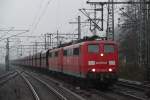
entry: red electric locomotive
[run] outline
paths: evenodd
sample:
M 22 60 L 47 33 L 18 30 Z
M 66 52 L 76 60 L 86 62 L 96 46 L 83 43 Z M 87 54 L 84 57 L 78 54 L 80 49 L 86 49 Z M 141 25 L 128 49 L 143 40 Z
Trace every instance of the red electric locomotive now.
M 118 60 L 118 52 L 116 43 L 112 41 L 95 40 L 93 41 L 87 41 L 75 44 L 74 44 L 60 48 L 49 50 L 48 65 L 49 66 L 48 69 L 52 71 L 61 72 L 64 74 L 66 74 L 80 78 L 87 79 L 89 79 L 97 83 L 101 82 L 105 82 L 110 83 L 115 82 L 117 78 Z
M 31 58 L 27 60 L 33 60 L 31 61 L 27 61 L 29 62 L 28 64 L 33 66 L 30 67 L 37 67 L 35 68 L 45 69 L 56 72 L 61 73 L 78 78 L 86 80 L 89 80 L 95 83 L 100 83 L 102 82 L 106 84 L 108 83 L 109 85 L 114 83 L 117 79 L 118 65 L 118 49 L 117 45 L 114 41 L 102 40 L 93 40 L 89 41 L 85 41 L 78 43 L 73 43 L 67 46 L 65 46 L 48 50 L 44 52 L 38 53 L 36 56 L 36 54 L 27 58 Z

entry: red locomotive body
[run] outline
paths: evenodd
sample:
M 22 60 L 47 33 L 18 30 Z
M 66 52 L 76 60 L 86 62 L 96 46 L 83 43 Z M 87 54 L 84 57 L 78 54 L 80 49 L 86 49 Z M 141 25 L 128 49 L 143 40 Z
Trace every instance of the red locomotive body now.
M 76 44 L 68 46 L 63 48 L 63 65 L 62 63 L 63 67 L 63 73 L 64 73 L 78 77 L 82 77 L 83 71 L 81 70 L 82 64 L 85 62 L 82 62 L 82 56 L 81 51 L 82 51 L 81 47 L 81 43 L 77 44 Z
M 47 63 L 48 57 L 48 51 L 45 51 L 41 52 L 41 60 L 40 58 L 41 63 L 41 67 L 39 68 L 46 70 L 44 69 L 48 69 L 48 61 Z
M 105 80 L 110 82 L 116 80 L 117 78 L 118 60 L 118 52 L 116 43 L 115 43 L 111 41 L 104 41 L 100 40 L 102 41 L 88 41 L 76 44 L 71 45 L 64 47 L 51 50 L 49 50 L 49 56 L 48 60 L 49 70 L 59 72 L 73 76 L 81 78 L 92 79 L 101 81 L 105 81 Z
M 49 70 L 50 70 L 58 72 L 62 72 L 62 58 L 63 60 L 62 55 L 62 48 L 56 48 L 58 49 L 49 50 L 48 62 L 49 68 L 48 66 Z
M 84 61 L 82 62 L 84 62 L 83 69 L 84 69 L 83 71 L 88 78 L 93 79 L 104 81 L 111 81 L 109 82 L 116 80 L 117 78 L 118 61 L 118 52 L 117 47 L 115 43 L 111 41 L 110 42 L 106 41 L 94 41 L 90 42 L 87 42 L 85 43 L 83 49 L 84 47 L 83 57 Z

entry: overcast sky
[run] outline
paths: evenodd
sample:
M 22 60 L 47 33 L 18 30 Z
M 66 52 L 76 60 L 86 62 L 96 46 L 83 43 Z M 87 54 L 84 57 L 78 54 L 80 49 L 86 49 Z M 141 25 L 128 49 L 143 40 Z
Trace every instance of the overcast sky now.
M 79 13 L 78 9 L 80 8 L 83 8 L 86 4 L 86 0 L 0 0 L 0 13 L 1 11 L 0 18 L 0 28 L 14 27 L 17 28 L 30 28 L 32 27 L 35 31 L 33 32 L 39 32 L 37 33 L 43 32 L 56 31 L 57 29 L 62 30 L 65 32 L 66 31 L 70 30 L 69 28 L 64 25 L 67 25 L 69 21 L 71 21 L 80 14 Z M 34 27 L 33 25 L 34 23 Z M 36 26 L 37 24 L 37 28 Z
M 57 29 L 64 32 L 68 32 L 73 31 L 72 27 L 76 26 L 74 25 L 69 25 L 68 22 L 73 21 L 75 21 L 75 18 L 79 15 L 85 16 L 78 11 L 78 9 L 87 7 L 86 0 L 0 0 L 0 13 L 1 11 L 0 18 L 0 28 L 4 28 L 13 27 L 18 28 L 16 29 L 25 28 L 23 29 L 29 28 L 35 32 L 36 34 L 48 32 L 55 32 Z M 99 0 L 102 1 L 108 1 L 106 0 Z
M 69 22 L 72 21 L 77 21 L 77 16 L 80 15 L 81 15 L 83 21 L 86 18 L 82 13 L 78 11 L 78 9 L 83 8 L 92 7 L 86 4 L 86 2 L 87 0 L 0 0 L 0 29 L 11 29 L 13 26 L 13 29 L 28 29 L 31 31 L 23 35 L 38 35 L 43 34 L 49 32 L 55 32 L 58 30 L 61 32 L 72 32 L 76 30 L 77 26 L 78 25 L 70 25 Z M 13 32 L 8 32 L 10 33 L 5 36 L 6 32 L 0 32 L 0 36 L 2 37 L 2 36 L 6 37 L 17 33 Z M 38 42 L 38 39 L 27 39 L 25 38 L 21 40 L 27 43 L 27 41 L 33 41 L 37 40 Z M 82 29 L 83 33 L 86 33 L 88 29 L 86 28 L 87 29 Z M 0 41 L 0 45 L 5 45 L 5 43 L 1 42 Z M 94 0 L 97 1 L 108 1 L 106 0 Z M 87 34 L 82 34 L 85 35 L 89 35 Z M 11 44 L 15 45 L 14 43 Z M 106 16 L 103 17 L 106 18 Z

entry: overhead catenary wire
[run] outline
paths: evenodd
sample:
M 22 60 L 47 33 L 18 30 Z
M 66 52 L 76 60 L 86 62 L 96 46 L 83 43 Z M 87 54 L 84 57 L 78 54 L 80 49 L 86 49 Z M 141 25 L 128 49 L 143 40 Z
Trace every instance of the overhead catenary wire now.
M 40 0 L 39 8 L 34 17 L 33 21 L 31 25 L 31 34 L 33 31 L 32 27 L 33 29 L 35 22 L 36 24 L 36 19 L 38 18 L 40 10 L 41 10 L 42 6 L 44 0 Z
M 0 39 L 0 41 L 2 41 L 8 38 L 9 38 L 20 35 L 24 33 L 29 32 L 29 30 L 26 30 L 26 31 L 15 34 L 4 38 Z
M 48 1 L 43 9 L 43 10 L 39 16 L 39 17 L 36 23 L 34 24 L 36 25 L 33 25 L 32 33 L 30 34 L 34 33 L 34 32 L 41 20 L 43 16 L 44 16 L 47 9 L 49 5 L 52 0 L 48 0 Z
M 15 28 L 13 27 L 12 26 L 9 30 L 8 29 L 6 33 L 5 31 L 5 34 L 0 37 L 0 39 L 1 39 L 7 35 L 8 35 L 9 32 Z

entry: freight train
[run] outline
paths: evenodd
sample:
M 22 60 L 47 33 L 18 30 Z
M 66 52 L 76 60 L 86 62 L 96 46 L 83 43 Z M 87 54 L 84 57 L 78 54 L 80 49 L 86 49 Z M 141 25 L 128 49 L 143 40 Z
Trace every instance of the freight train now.
M 67 75 L 71 77 L 75 77 L 77 79 L 90 80 L 91 82 L 98 83 L 103 83 L 111 85 L 115 83 L 117 81 L 118 65 L 118 49 L 117 45 L 114 41 L 102 40 L 92 40 L 90 41 L 85 41 L 77 43 L 73 43 L 68 45 L 66 45 L 51 49 L 32 55 L 19 59 L 13 60 L 12 63 L 18 65 L 29 66 L 35 68 L 49 70 L 49 71 L 63 74 Z

